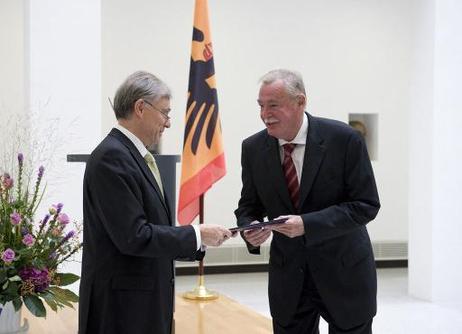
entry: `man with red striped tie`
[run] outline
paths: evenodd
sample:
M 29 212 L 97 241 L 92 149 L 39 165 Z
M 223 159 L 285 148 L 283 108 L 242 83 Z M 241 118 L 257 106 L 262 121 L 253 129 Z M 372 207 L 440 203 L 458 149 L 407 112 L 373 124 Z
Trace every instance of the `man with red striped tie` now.
M 305 112 L 307 101 L 303 80 L 299 74 L 288 70 L 273 70 L 262 77 L 258 100 L 260 116 L 267 128 L 242 141 L 242 179 L 243 185 L 238 207 L 235 212 L 239 226 L 253 224 L 264 219 L 289 218 L 285 223 L 260 229 L 250 229 L 242 233 L 250 253 L 260 254 L 259 246 L 273 234 L 270 251 L 269 272 L 269 298 L 274 334 L 319 333 L 319 321 L 321 316 L 329 323 L 329 334 L 343 333 L 364 334 L 372 332 L 372 320 L 376 312 L 376 293 L 377 285 L 375 263 L 366 224 L 377 216 L 380 205 L 372 168 L 364 140 L 360 133 L 342 122 L 315 117 Z

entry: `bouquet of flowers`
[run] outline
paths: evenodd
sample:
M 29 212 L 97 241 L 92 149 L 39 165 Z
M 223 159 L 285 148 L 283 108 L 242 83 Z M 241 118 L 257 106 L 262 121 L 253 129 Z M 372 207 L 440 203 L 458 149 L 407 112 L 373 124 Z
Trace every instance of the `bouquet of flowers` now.
M 18 168 L 15 179 L 7 173 L 0 174 L 0 313 L 3 304 L 12 301 L 15 310 L 19 310 L 24 303 L 31 313 L 39 317 L 46 317 L 46 311 L 43 301 L 54 311 L 65 306 L 73 307 L 72 302 L 78 302 L 78 296 L 71 291 L 62 287 L 76 282 L 80 277 L 70 273 L 59 273 L 59 265 L 68 260 L 82 247 L 78 239 L 78 229 L 68 228 L 71 224 L 68 216 L 62 211 L 63 205 L 60 203 L 52 206 L 47 214 L 38 222 L 34 222 L 34 215 L 44 193 L 41 186 L 44 170 L 43 166 L 39 167 L 33 190 L 29 192 L 29 184 L 24 183 L 24 156 L 20 153 L 17 158 Z

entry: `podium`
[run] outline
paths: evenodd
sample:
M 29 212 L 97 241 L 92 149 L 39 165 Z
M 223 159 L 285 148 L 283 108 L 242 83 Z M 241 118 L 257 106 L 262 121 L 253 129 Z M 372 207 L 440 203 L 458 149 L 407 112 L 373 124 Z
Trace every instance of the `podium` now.
M 164 155 L 156 154 L 152 151 L 159 169 L 162 176 L 162 181 L 164 188 L 165 193 L 169 199 L 169 208 L 172 218 L 172 223 L 174 227 L 176 218 L 175 202 L 176 204 L 176 165 L 180 160 L 180 155 Z M 88 161 L 90 154 L 67 154 L 67 162 L 81 162 L 85 163 Z

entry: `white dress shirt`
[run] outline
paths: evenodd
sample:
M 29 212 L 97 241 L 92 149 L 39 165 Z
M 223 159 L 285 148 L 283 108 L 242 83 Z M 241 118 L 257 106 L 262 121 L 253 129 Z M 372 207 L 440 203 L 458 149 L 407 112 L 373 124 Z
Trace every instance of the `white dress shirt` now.
M 148 151 L 147 149 L 139 138 L 127 129 L 121 125 L 117 124 L 113 127 L 120 131 L 132 142 L 139 152 L 143 158 L 144 158 Z M 196 235 L 197 249 L 198 251 L 201 247 L 201 237 L 199 227 L 195 225 L 191 225 L 194 229 Z
M 279 148 L 281 160 L 282 165 L 284 158 L 284 149 L 282 145 L 289 143 L 297 144 L 296 145 L 292 153 L 292 157 L 296 170 L 298 180 L 300 185 L 301 176 L 303 168 L 304 157 L 305 153 L 306 143 L 309 125 L 308 116 L 304 113 L 303 121 L 299 131 L 296 136 L 293 140 L 289 142 L 282 139 L 278 139 L 279 144 Z

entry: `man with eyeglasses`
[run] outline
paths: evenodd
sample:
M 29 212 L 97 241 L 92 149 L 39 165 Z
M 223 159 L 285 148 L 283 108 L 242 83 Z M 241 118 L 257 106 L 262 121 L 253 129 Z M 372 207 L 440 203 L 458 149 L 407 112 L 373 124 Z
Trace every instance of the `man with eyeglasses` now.
M 170 90 L 163 82 L 150 73 L 139 71 L 129 76 L 116 91 L 113 108 L 118 123 L 92 153 L 87 163 L 84 180 L 83 201 L 84 216 L 82 273 L 80 287 L 79 334 L 117 333 L 170 334 L 173 315 L 173 294 L 174 276 L 173 259 L 200 260 L 204 255 L 201 245 L 218 246 L 231 236 L 229 230 L 217 225 L 184 226 L 174 227 L 168 202 L 176 199 L 167 197 L 163 189 L 161 177 L 154 158 L 148 149 L 159 142 L 164 130 L 170 127 Z

